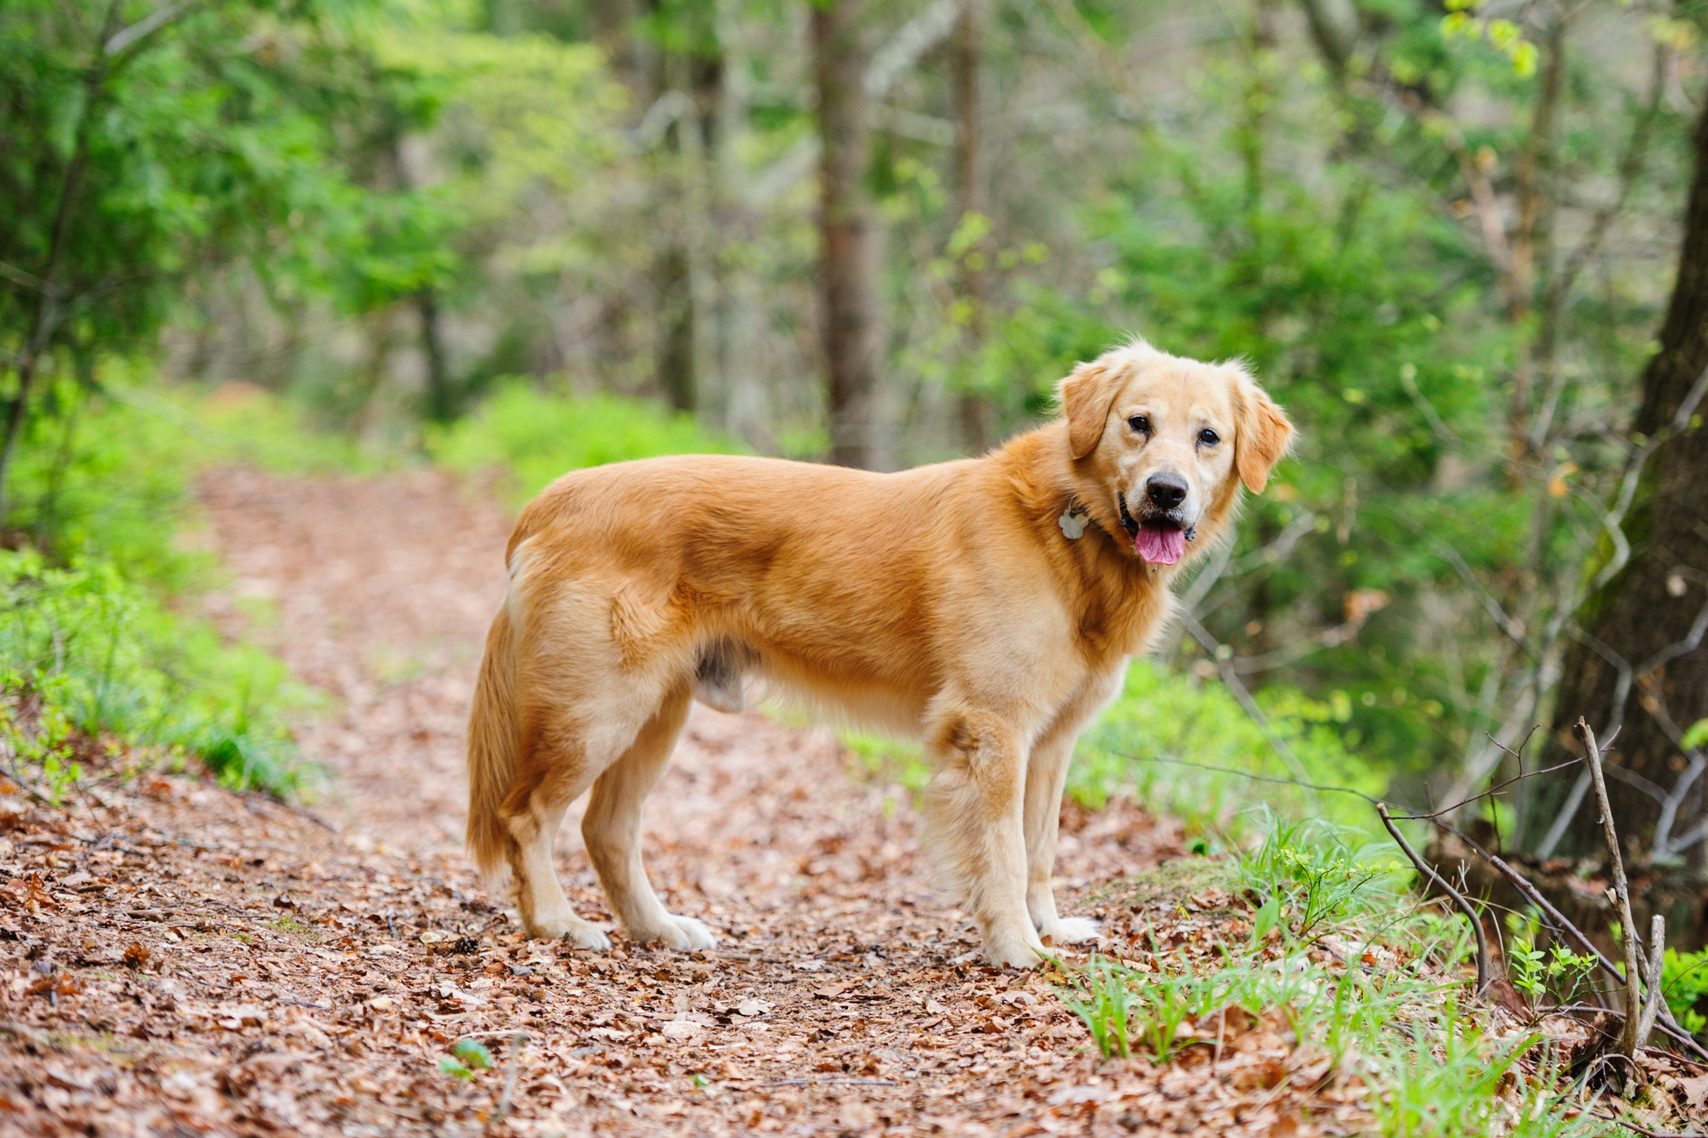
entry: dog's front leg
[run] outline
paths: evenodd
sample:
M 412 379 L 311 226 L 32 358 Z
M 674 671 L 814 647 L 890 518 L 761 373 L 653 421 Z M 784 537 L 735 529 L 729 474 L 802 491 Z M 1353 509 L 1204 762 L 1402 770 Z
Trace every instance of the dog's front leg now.
M 1053 891 L 1053 873 L 1056 857 L 1061 803 L 1075 738 L 1070 732 L 1056 732 L 1036 744 L 1027 764 L 1024 825 L 1028 862 L 1027 906 L 1034 926 L 1057 947 L 1098 939 L 1098 922 L 1085 918 L 1064 918 L 1059 915 Z
M 958 708 L 943 716 L 928 738 L 939 768 L 926 793 L 925 807 L 933 845 L 979 927 L 989 959 L 999 965 L 1026 967 L 1036 964 L 1046 951 L 1029 917 L 1026 900 L 1027 864 L 1023 824 L 1025 778 L 1023 745 L 1012 724 L 1001 715 Z

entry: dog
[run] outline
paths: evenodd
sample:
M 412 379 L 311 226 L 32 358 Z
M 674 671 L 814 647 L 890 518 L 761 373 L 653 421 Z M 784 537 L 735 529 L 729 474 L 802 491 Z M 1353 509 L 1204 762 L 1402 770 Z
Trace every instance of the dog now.
M 681 456 L 620 463 L 563 475 L 522 512 L 507 546 L 508 593 L 489 630 L 469 721 L 469 849 L 488 880 L 510 876 L 525 934 L 604 950 L 608 935 L 573 912 L 553 870 L 553 840 L 569 805 L 590 790 L 581 833 L 611 909 L 631 939 L 687 950 L 711 949 L 715 937 L 701 921 L 665 910 L 644 873 L 639 838 L 642 803 L 664 770 L 693 698 L 719 709 L 739 710 L 748 675 L 864 722 L 921 738 L 936 770 L 923 798 L 927 841 L 976 923 L 994 965 L 1032 966 L 1053 946 L 1095 940 L 1096 922 L 1059 916 L 1052 886 L 1060 803 L 1076 736 L 1119 689 L 1128 659 L 1158 641 L 1174 610 L 1170 584 L 1195 555 L 1227 536 L 1243 490 L 1257 494 L 1290 445 L 1292 424 L 1241 362 L 1193 362 L 1136 340 L 1077 367 L 1057 386 L 1061 416 L 983 456 L 887 474 L 759 457 Z

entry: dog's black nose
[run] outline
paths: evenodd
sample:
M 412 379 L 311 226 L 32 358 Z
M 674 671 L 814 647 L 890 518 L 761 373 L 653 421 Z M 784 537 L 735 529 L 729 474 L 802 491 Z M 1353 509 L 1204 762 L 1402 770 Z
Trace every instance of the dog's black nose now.
M 1157 473 L 1148 479 L 1146 485 L 1147 498 L 1157 507 L 1167 510 L 1176 508 L 1183 502 L 1188 491 L 1187 483 L 1182 476 L 1172 473 Z

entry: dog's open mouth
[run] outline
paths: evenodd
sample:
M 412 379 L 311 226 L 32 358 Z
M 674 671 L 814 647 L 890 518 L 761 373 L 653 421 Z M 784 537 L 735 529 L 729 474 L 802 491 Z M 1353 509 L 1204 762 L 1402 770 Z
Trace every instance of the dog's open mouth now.
M 1133 541 L 1135 550 L 1146 563 L 1170 565 L 1179 562 L 1184 555 L 1186 543 L 1195 537 L 1194 527 L 1187 526 L 1174 512 L 1143 511 L 1143 518 L 1135 518 L 1129 510 L 1124 492 L 1117 492 L 1121 524 Z

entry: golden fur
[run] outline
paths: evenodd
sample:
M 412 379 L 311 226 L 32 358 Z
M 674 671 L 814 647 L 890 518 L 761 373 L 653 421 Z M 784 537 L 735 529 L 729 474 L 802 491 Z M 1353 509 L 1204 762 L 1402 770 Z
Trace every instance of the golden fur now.
M 1060 797 L 1079 730 L 1117 690 L 1128 659 L 1154 642 L 1171 614 L 1170 581 L 1186 562 L 1226 534 L 1243 484 L 1256 493 L 1288 445 L 1291 425 L 1239 364 L 1194 363 L 1136 342 L 1079 367 L 1058 387 L 1063 416 L 982 457 L 887 474 L 761 458 L 710 456 L 663 458 L 578 471 L 557 480 L 522 513 L 508 545 L 509 593 L 491 628 L 470 718 L 470 847 L 483 871 L 513 873 L 520 916 L 527 934 L 605 948 L 605 933 L 573 914 L 552 869 L 552 842 L 567 806 L 591 789 L 581 832 L 613 911 L 631 937 L 691 950 L 714 943 L 703 923 L 667 912 L 649 887 L 638 848 L 641 804 L 664 768 L 693 697 L 726 710 L 740 705 L 744 673 L 922 740 L 937 769 L 925 798 L 929 839 L 998 964 L 1031 965 L 1045 946 L 1093 939 L 1095 925 L 1058 916 L 1051 888 Z M 1122 526 L 1122 502 L 1137 502 L 1157 471 L 1185 478 L 1183 515 L 1198 536 L 1178 565 L 1147 564 Z M 1070 508 L 1090 518 L 1081 538 L 1070 540 L 1061 521 Z

